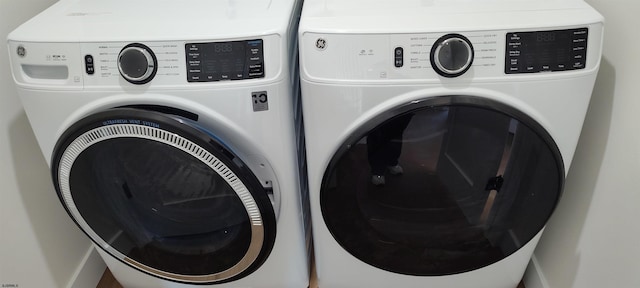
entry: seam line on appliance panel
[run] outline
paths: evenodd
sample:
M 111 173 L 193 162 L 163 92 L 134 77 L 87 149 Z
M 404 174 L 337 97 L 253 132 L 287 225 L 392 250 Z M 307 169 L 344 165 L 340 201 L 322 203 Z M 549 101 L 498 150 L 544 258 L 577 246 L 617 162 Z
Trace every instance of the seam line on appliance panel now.
M 457 79 L 444 82 L 436 80 L 430 80 L 426 81 L 418 79 L 380 79 L 372 80 L 368 79 L 362 80 L 344 80 L 336 79 L 332 80 L 324 78 L 321 79 L 317 78 L 311 79 L 307 77 L 301 77 L 301 80 L 309 83 L 316 84 L 341 85 L 344 86 L 360 86 L 364 85 L 373 86 L 395 86 L 418 85 L 448 85 L 453 84 L 486 83 L 517 82 L 529 82 L 544 81 L 566 79 L 571 79 L 584 77 L 595 72 L 597 69 L 588 69 L 587 71 L 573 72 L 569 72 L 572 73 L 558 76 L 550 76 L 554 73 L 564 73 L 560 72 L 530 73 L 535 75 L 506 75 L 498 77 L 484 78 L 476 80 L 463 80 Z

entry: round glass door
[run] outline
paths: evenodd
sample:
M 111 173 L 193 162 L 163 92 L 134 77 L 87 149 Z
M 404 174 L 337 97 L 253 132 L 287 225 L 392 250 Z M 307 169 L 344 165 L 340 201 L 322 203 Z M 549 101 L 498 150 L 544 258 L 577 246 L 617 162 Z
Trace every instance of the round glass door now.
M 271 251 L 275 236 L 275 215 L 267 192 L 243 162 L 211 133 L 205 130 L 194 121 L 165 113 L 128 108 L 118 108 L 87 117 L 68 129 L 56 145 L 53 161 L 53 178 L 59 195 L 68 212 L 80 227 L 98 246 L 129 265 L 154 276 L 185 283 L 218 283 L 244 277 L 259 267 Z
M 430 276 L 456 274 L 484 267 L 511 255 L 528 242 L 542 229 L 559 200 L 564 179 L 564 167 L 558 148 L 545 130 L 528 116 L 501 103 L 470 97 L 440 97 L 415 102 L 388 112 L 364 125 L 341 146 L 332 159 L 324 175 L 320 197 L 323 217 L 328 228 L 339 244 L 355 257 L 378 268 L 402 274 Z

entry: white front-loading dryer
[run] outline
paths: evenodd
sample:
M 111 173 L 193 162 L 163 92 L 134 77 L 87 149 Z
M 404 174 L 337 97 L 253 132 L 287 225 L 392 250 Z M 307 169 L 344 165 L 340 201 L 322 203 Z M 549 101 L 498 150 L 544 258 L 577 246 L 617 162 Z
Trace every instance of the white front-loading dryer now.
M 62 0 L 13 31 L 8 38 L 13 75 L 24 107 L 43 153 L 51 168 L 53 182 L 62 203 L 75 222 L 91 239 L 114 275 L 124 287 L 190 287 L 195 284 L 219 287 L 308 287 L 308 245 L 298 169 L 296 122 L 301 116 L 295 112 L 297 73 L 296 32 L 301 2 L 292 0 L 254 2 L 244 1 L 66 1 Z
M 307 0 L 303 9 L 299 32 L 300 50 L 300 69 L 313 233 L 319 287 L 370 287 L 513 288 L 518 285 L 546 223 L 560 199 L 564 181 L 574 153 L 600 62 L 603 26 L 601 15 L 582 1 L 505 1 L 373 1 Z

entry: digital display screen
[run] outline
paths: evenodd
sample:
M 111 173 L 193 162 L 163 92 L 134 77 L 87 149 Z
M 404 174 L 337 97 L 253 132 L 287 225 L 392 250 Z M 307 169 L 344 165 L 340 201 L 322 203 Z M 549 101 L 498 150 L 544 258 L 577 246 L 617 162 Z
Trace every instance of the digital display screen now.
M 536 41 L 539 42 L 552 42 L 556 41 L 556 37 L 557 33 L 553 32 L 537 32 L 536 35 Z
M 187 59 L 187 77 L 189 82 L 204 82 L 226 80 L 235 80 L 256 78 L 260 78 L 264 77 L 263 43 L 261 39 L 256 40 L 221 42 L 199 43 L 190 43 L 186 44 L 185 48 Z
M 242 78 L 244 70 L 245 54 L 245 46 L 243 42 L 226 42 L 224 43 L 213 43 L 202 47 L 201 52 L 202 73 L 208 75 L 227 75 L 232 78 Z
M 584 68 L 586 64 L 587 28 L 582 28 L 578 29 L 560 30 L 528 32 L 519 32 L 507 33 L 507 47 L 505 71 L 507 74 L 522 73 L 529 73 L 549 71 L 560 71 L 580 69 Z

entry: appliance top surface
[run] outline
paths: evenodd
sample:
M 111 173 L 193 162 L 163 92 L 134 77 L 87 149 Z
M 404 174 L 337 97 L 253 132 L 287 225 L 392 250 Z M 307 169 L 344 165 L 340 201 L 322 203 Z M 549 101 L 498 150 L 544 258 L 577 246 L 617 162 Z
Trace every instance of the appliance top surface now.
M 286 30 L 296 0 L 132 0 L 110 0 L 106 1 L 90 0 L 61 0 L 19 27 L 10 34 L 7 39 L 17 41 L 50 42 L 94 42 L 117 41 L 153 41 L 232 38 L 246 37 L 281 33 Z
M 582 0 L 353 0 L 349 1 L 339 0 L 305 0 L 300 26 L 302 31 L 333 33 L 406 33 L 417 32 L 487 30 L 494 29 L 544 27 L 555 26 L 559 27 L 599 22 L 603 22 L 602 16 Z

